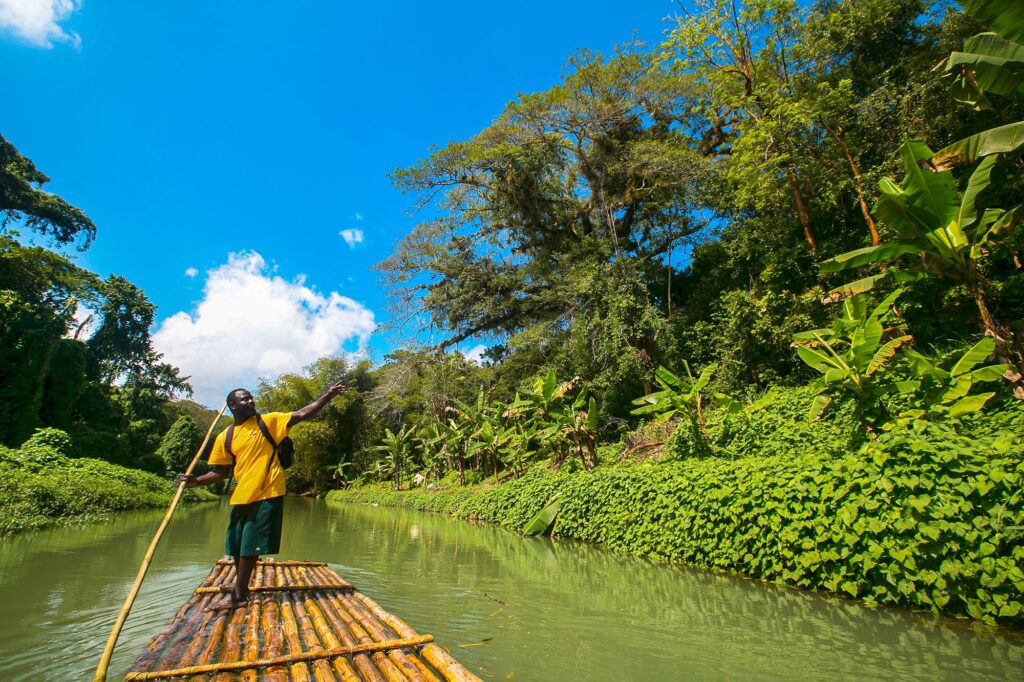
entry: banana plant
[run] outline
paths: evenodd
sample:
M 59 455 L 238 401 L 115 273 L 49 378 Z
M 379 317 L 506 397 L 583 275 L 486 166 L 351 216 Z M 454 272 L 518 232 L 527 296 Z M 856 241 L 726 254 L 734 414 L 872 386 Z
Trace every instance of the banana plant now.
M 954 99 L 971 105 L 977 110 L 990 110 L 996 107 L 988 95 L 995 95 L 1019 101 L 1024 99 L 1024 5 L 1018 0 L 960 0 L 967 13 L 992 30 L 966 39 L 962 51 L 953 51 L 945 61 L 946 76 L 953 81 L 952 94 Z M 931 156 L 931 165 L 938 170 L 946 170 L 971 163 L 990 154 L 1012 152 L 1024 144 L 1024 120 L 984 131 L 953 143 Z
M 903 290 L 896 290 L 868 313 L 866 296 L 855 296 L 844 300 L 842 313 L 829 329 L 820 329 L 794 334 L 794 345 L 799 356 L 804 363 L 822 374 L 818 381 L 819 393 L 812 402 L 808 415 L 809 420 L 819 419 L 837 394 L 853 394 L 862 423 L 870 434 L 874 435 L 874 424 L 888 415 L 880 399 L 893 390 L 893 382 L 884 379 L 881 372 L 891 364 L 899 349 L 912 341 L 912 336 L 884 327 L 892 315 L 892 306 Z
M 378 467 L 378 475 L 392 474 L 394 490 L 400 490 L 405 465 L 408 460 L 412 442 L 412 429 L 404 425 L 397 433 L 385 428 L 385 435 L 380 445 L 370 447 L 369 451 L 381 453 L 383 456 L 379 463 L 384 466 Z
M 655 423 L 665 422 L 680 414 L 688 419 L 699 442 L 706 447 L 710 447 L 704 416 L 704 401 L 702 395 L 718 365 L 714 362 L 704 368 L 698 378 L 694 379 L 688 363 L 683 361 L 686 378 L 679 377 L 661 365 L 655 371 L 655 379 L 662 389 L 633 400 L 632 404 L 640 406 L 630 412 L 634 415 L 656 415 L 654 419 Z M 715 399 L 729 411 L 742 411 L 742 406 L 732 398 L 720 393 L 715 395 Z
M 869 291 L 883 282 L 902 282 L 932 276 L 948 280 L 965 287 L 975 302 L 986 333 L 1002 341 L 1010 339 L 1012 334 L 1007 325 L 992 315 L 987 298 L 987 284 L 978 264 L 991 245 L 1006 237 L 1024 221 L 1024 204 L 1007 210 L 992 208 L 978 211 L 977 197 L 989 184 L 995 156 L 986 157 L 976 168 L 962 193 L 958 191 L 951 172 L 934 172 L 921 167 L 933 154 L 921 141 L 908 141 L 901 147 L 906 173 L 901 185 L 886 177 L 881 183 L 882 194 L 875 207 L 875 214 L 899 235 L 899 240 L 848 252 L 825 261 L 821 265 L 822 272 L 833 272 L 875 263 L 889 263 L 913 255 L 913 262 L 899 269 L 892 269 L 839 287 L 830 292 L 830 297 L 839 298 Z
M 999 380 L 1012 366 L 1007 364 L 995 364 L 978 367 L 995 349 L 995 340 L 987 336 L 976 344 L 953 363 L 952 368 L 944 369 L 925 356 L 911 349 L 907 349 L 906 355 L 916 378 L 908 381 L 898 382 L 897 386 L 902 393 L 913 395 L 920 406 L 903 412 L 897 422 L 905 424 L 910 420 L 933 416 L 948 416 L 954 418 L 977 412 L 996 394 L 992 392 L 973 394 L 969 393 L 977 384 Z

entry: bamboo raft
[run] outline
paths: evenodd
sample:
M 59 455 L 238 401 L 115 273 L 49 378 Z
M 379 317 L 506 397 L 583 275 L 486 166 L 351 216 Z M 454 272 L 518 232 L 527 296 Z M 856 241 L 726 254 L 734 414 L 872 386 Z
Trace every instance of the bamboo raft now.
M 248 605 L 229 611 L 206 611 L 207 607 L 231 591 L 235 577 L 234 561 L 221 559 L 190 598 L 136 660 L 125 680 L 179 680 L 219 682 L 240 681 L 391 682 L 480 682 L 477 678 L 434 642 L 432 635 L 421 635 L 367 597 L 322 562 L 260 560 L 253 574 Z

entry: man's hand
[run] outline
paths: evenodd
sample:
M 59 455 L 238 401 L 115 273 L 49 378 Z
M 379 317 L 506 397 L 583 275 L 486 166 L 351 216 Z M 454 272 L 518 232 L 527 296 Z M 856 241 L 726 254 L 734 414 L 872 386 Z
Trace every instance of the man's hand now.
M 290 428 L 313 417 L 327 404 L 336 397 L 347 390 L 344 381 L 338 381 L 329 387 L 327 391 L 313 402 L 306 406 L 292 413 L 287 426 Z
M 176 482 L 180 483 L 184 481 L 186 489 L 195 487 L 200 484 L 198 484 L 197 479 L 198 477 L 190 474 L 182 473 L 177 477 Z

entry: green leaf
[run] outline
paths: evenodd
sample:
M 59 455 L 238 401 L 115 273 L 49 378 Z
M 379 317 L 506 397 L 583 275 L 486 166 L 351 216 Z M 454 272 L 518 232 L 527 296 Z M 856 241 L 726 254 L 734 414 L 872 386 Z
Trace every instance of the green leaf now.
M 957 222 L 961 229 L 965 229 L 974 223 L 977 216 L 976 205 L 976 196 L 990 184 L 990 176 L 992 168 L 996 161 L 996 157 L 990 155 L 981 162 L 972 174 L 962 197 L 961 203 L 957 217 Z
M 952 418 L 979 411 L 989 399 L 996 395 L 994 392 L 986 393 L 968 396 L 960 400 L 951 406 L 949 414 Z
M 971 372 L 971 379 L 973 383 L 985 382 L 990 381 L 995 381 L 1001 379 L 1004 373 L 1013 369 L 1013 365 L 1009 364 L 998 364 L 980 368 Z
M 670 387 L 681 390 L 687 390 L 688 388 L 684 381 L 671 372 L 666 368 L 660 365 L 655 371 L 656 377 Z
M 725 408 L 729 412 L 733 414 L 738 414 L 743 412 L 743 406 L 740 402 L 725 394 L 717 393 L 714 396 L 717 402 Z
M 824 376 L 825 383 L 830 385 L 841 382 L 851 374 L 850 370 L 843 368 L 834 368 L 827 371 Z
M 1003 238 L 1011 232 L 1022 222 L 1024 222 L 1024 206 L 1019 205 L 1001 214 L 999 218 L 993 222 L 985 229 L 976 234 L 974 241 L 976 246 L 980 247 L 988 243 L 993 243 Z
M 935 153 L 931 159 L 931 163 L 937 170 L 944 171 L 974 162 L 981 158 L 992 154 L 1013 152 L 1024 143 L 1024 120 L 990 129 L 955 142 Z
M 965 353 L 956 363 L 950 372 L 953 377 L 957 377 L 968 372 L 983 361 L 994 351 L 995 345 L 995 340 L 991 337 L 985 337 Z
M 870 316 L 872 318 L 883 319 L 891 310 L 895 302 L 903 292 L 903 289 L 897 289 L 890 294 L 874 308 Z
M 832 401 L 831 397 L 824 395 L 818 395 L 813 400 L 807 415 L 808 421 L 815 421 L 819 419 Z
M 886 243 L 847 252 L 821 262 L 820 269 L 823 273 L 833 272 L 887 260 L 891 260 L 903 255 L 916 253 L 920 252 L 920 247 L 914 244 L 900 243 Z
M 904 190 L 911 204 L 925 211 L 929 217 L 930 230 L 945 226 L 955 217 L 959 196 L 955 181 L 950 172 L 935 172 L 921 167 L 921 162 L 928 161 L 934 153 L 920 140 L 908 140 L 901 147 L 906 174 L 903 183 Z
M 867 366 L 866 374 L 871 375 L 886 364 L 895 354 L 899 347 L 900 347 L 914 338 L 910 335 L 904 335 L 890 340 L 881 347 L 873 356 Z
M 854 296 L 874 289 L 877 285 L 885 283 L 898 283 L 915 281 L 927 278 L 930 274 L 924 270 L 914 269 L 896 270 L 867 277 L 830 290 L 828 298 L 834 300 L 839 297 L 845 297 Z
M 1024 43 L 1024 5 L 1017 0 L 959 0 L 966 12 L 975 18 L 982 24 L 1009 40 L 1019 43 Z
M 700 376 L 694 384 L 691 390 L 694 394 L 698 393 L 707 386 L 714 371 L 717 369 L 718 363 L 716 362 L 709 365 L 703 370 Z
M 850 349 L 852 353 L 852 365 L 862 374 L 868 367 L 869 363 L 873 361 L 873 357 L 883 334 L 883 328 L 881 322 L 872 316 L 862 328 L 855 331 L 852 338 Z
M 557 384 L 554 370 L 549 370 L 546 374 L 543 381 L 541 393 L 545 402 L 550 402 L 553 396 Z
M 798 346 L 796 350 L 799 356 L 806 364 L 820 372 L 825 373 L 832 369 L 843 369 L 828 355 L 820 351 L 802 346 Z

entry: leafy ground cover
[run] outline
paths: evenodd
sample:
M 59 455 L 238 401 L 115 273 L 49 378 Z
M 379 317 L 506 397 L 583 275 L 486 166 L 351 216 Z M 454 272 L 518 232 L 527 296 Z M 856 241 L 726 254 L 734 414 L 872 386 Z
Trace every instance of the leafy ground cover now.
M 174 492 L 173 482 L 153 474 L 95 459 L 66 457 L 72 441 L 64 432 L 54 429 L 44 429 L 37 432 L 18 449 L 0 448 L 0 479 L 4 480 L 0 492 L 0 534 L 41 528 L 47 526 L 105 519 L 114 512 L 167 506 Z M 207 490 L 188 490 L 186 495 L 193 500 L 214 500 L 215 496 Z
M 561 508 L 553 534 L 636 555 L 729 571 L 802 588 L 828 591 L 878 604 L 896 605 L 1018 626 L 1024 624 L 1024 492 L 1024 456 L 1020 453 L 1019 409 L 1002 418 L 1003 427 L 987 435 L 964 435 L 946 425 L 924 422 L 885 434 L 842 457 L 813 451 L 765 454 L 737 459 L 701 458 L 600 468 L 570 473 L 534 469 L 519 479 L 498 486 L 400 492 L 368 489 L 331 492 L 327 499 L 382 503 L 482 520 L 517 531 L 557 492 L 561 492 Z

